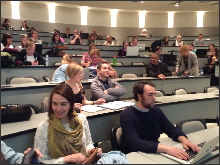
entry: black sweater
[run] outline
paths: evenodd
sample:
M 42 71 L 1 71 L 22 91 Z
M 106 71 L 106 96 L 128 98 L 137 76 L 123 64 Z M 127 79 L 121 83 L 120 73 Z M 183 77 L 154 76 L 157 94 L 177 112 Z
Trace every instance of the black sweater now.
M 176 141 L 178 141 L 177 137 L 182 136 L 186 136 L 184 133 L 177 128 L 173 126 L 173 124 L 169 121 L 165 115 L 159 107 L 155 106 L 152 108 L 147 112 L 143 112 L 139 110 L 138 110 L 132 106 L 130 106 L 123 111 L 122 111 L 120 116 L 120 120 L 122 131 L 122 144 L 121 146 L 122 152 L 126 153 L 140 151 L 148 153 L 155 153 L 158 147 L 159 142 L 158 139 L 159 138 L 161 133 L 165 133 L 171 138 Z
M 17 61 L 21 61 L 24 62 L 24 65 L 32 65 L 30 61 L 26 61 L 27 57 L 26 56 L 27 52 L 26 54 L 26 49 L 22 49 L 16 57 L 15 62 Z M 34 55 L 34 58 L 37 58 L 38 64 L 39 65 L 45 65 L 46 62 L 45 61 L 38 52 L 35 51 L 33 55 Z

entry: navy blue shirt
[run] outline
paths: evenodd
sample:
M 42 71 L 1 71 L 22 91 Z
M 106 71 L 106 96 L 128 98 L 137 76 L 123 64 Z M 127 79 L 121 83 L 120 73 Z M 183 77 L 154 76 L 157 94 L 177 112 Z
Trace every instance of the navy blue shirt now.
M 141 152 L 151 153 L 155 153 L 157 150 L 159 142 L 158 139 L 159 138 L 161 133 L 165 133 L 171 138 L 176 141 L 178 141 L 177 137 L 182 136 L 186 136 L 182 131 L 177 128 L 170 122 L 162 111 L 159 107 L 155 106 L 148 111 L 145 112 L 138 110 L 132 106 L 130 106 L 120 113 L 120 122 L 122 130 L 122 141 L 121 148 L 122 152 L 126 154 L 130 152 L 143 151 Z
M 104 81 L 98 78 L 98 79 L 104 86 L 105 90 L 109 89 L 110 87 L 106 78 L 106 81 Z

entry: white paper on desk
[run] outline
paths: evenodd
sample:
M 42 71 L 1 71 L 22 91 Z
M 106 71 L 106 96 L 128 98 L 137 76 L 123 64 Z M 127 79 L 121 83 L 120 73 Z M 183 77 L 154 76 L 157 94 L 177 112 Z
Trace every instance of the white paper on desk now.
M 104 109 L 105 108 L 99 107 L 98 107 L 95 105 L 84 105 L 83 107 L 82 105 L 82 110 L 88 112 L 96 112 Z
M 134 104 L 135 103 L 120 101 L 113 101 L 115 102 L 111 102 L 100 105 L 99 106 L 109 109 L 113 109 L 114 110 L 123 108 Z

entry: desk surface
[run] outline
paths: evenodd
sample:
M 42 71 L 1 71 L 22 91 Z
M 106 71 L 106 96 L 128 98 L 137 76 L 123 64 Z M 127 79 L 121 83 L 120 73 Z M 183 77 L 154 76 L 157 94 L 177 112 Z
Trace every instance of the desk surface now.
M 141 164 L 143 161 L 144 163 L 145 164 L 178 164 L 178 163 L 174 161 L 162 156 L 158 153 L 149 153 L 137 152 L 133 152 L 126 155 L 130 163 L 132 163 Z M 187 135 L 188 139 L 193 142 L 193 143 L 198 144 L 204 141 L 207 141 L 217 136 L 219 136 L 219 127 L 213 127 L 215 128 L 211 128 L 204 130 L 195 132 L 188 134 Z M 172 140 L 173 139 L 169 139 L 160 143 L 166 145 L 171 146 L 173 146 L 179 143 Z M 216 159 L 209 161 L 215 164 L 218 164 L 219 162 L 219 158 L 214 158 Z M 218 151 L 214 153 L 206 156 L 205 158 L 207 158 L 214 154 L 218 154 L 220 152 Z M 204 160 L 205 159 L 201 159 L 198 163 Z M 137 160 L 134 158 L 138 157 L 139 159 Z M 139 154 L 141 155 L 138 155 Z

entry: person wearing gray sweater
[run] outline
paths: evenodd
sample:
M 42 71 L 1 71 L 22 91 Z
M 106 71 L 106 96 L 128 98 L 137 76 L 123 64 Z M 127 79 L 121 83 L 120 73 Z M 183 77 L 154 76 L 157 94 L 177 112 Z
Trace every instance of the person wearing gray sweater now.
M 176 70 L 175 72 L 181 75 L 199 76 L 197 75 L 199 75 L 199 71 L 198 62 L 196 54 L 190 51 L 189 50 L 189 46 L 185 45 L 184 45 L 180 47 L 180 55 L 177 63 Z
M 107 102 L 115 101 L 120 100 L 118 99 L 126 93 L 126 92 L 125 88 L 118 83 L 118 82 L 114 80 L 109 77 L 109 69 L 110 67 L 108 62 L 102 62 L 97 66 L 97 70 L 98 76 L 94 78 L 94 79 L 90 86 L 92 94 L 92 100 L 96 100 L 100 98 L 104 98 L 106 101 Z

